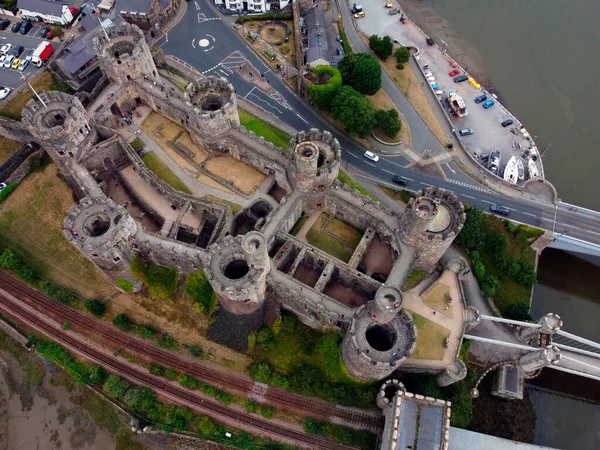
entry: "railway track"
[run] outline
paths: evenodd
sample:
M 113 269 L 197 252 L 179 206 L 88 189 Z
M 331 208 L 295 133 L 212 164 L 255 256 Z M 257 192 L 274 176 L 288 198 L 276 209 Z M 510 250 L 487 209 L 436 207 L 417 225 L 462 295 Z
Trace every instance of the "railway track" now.
M 96 333 L 121 347 L 133 350 L 189 375 L 195 376 L 205 381 L 242 392 L 250 396 L 257 396 L 269 402 L 281 405 L 286 405 L 290 408 L 307 412 L 325 418 L 338 418 L 349 424 L 377 431 L 383 428 L 383 417 L 369 414 L 349 408 L 340 407 L 271 387 L 186 361 L 168 352 L 156 348 L 150 345 L 119 332 L 48 298 L 39 292 L 4 273 L 0 272 L 0 287 L 16 298 L 37 308 L 41 307 L 60 316 L 63 321 L 69 321 L 72 325 L 76 324 Z
M 257 418 L 250 415 L 227 407 L 217 402 L 205 399 L 193 392 L 171 384 L 134 367 L 129 366 L 115 358 L 105 354 L 82 342 L 70 336 L 65 332 L 53 326 L 4 295 L 0 295 L 0 306 L 14 318 L 38 329 L 51 338 L 75 350 L 88 359 L 92 360 L 137 383 L 157 390 L 162 393 L 191 405 L 196 409 L 217 420 L 235 420 L 245 428 L 252 430 L 260 429 L 270 435 L 293 441 L 312 448 L 330 450 L 355 450 L 355 448 L 335 443 L 322 438 L 305 434 L 299 431 L 282 426 L 275 423 Z

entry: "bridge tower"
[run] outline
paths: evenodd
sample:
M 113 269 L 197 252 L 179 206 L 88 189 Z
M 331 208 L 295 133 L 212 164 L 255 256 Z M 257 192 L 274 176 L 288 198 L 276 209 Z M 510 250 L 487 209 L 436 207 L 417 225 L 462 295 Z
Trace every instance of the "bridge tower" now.
M 561 354 L 559 349 L 554 346 L 548 346 L 538 350 L 529 352 L 521 356 L 517 361 L 518 367 L 526 374 L 530 374 L 549 365 L 557 364 L 561 359 Z
M 542 334 L 550 336 L 560 330 L 563 324 L 560 316 L 554 313 L 549 313 L 541 317 L 536 323 L 541 327 L 535 327 L 521 326 L 518 332 L 518 336 L 520 340 L 526 343 L 530 343 L 534 341 L 539 341 L 540 335 Z

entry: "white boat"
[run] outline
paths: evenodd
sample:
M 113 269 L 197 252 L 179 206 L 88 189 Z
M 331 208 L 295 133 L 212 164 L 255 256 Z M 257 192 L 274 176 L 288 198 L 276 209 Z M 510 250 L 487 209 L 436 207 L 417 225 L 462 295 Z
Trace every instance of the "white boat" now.
M 518 160 L 516 156 L 512 156 L 508 162 L 504 170 L 504 174 L 503 176 L 504 180 L 514 184 L 518 184 L 517 183 L 519 176 L 518 164 L 517 162 Z
M 522 159 L 518 157 L 517 161 L 518 179 L 522 181 L 525 177 L 524 165 Z
M 529 158 L 528 162 L 528 166 L 529 178 L 531 179 L 535 179 L 539 177 L 539 172 L 536 164 L 534 160 Z

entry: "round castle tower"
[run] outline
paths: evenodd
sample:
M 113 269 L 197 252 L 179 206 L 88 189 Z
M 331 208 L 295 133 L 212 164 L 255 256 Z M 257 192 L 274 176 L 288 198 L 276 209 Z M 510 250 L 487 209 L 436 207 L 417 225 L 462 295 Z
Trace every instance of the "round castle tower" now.
M 266 287 L 266 278 L 270 268 L 270 261 L 268 255 L 267 242 L 261 233 L 253 231 L 241 236 L 235 237 L 227 236 L 221 241 L 209 246 L 209 260 L 205 273 L 214 290 L 221 305 L 228 311 L 234 314 L 250 314 L 260 309 L 265 299 Z
M 295 188 L 302 192 L 323 192 L 337 177 L 340 166 L 341 156 L 341 147 L 339 143 L 330 132 L 311 128 L 308 132 L 302 131 L 292 136 L 289 145 L 289 149 L 292 160 L 288 174 Z
M 230 130 L 234 123 L 237 127 L 240 124 L 235 90 L 231 84 L 224 79 L 213 77 L 208 77 L 189 84 L 184 95 L 185 102 L 194 109 L 195 115 L 189 118 L 191 127 L 199 132 L 203 139 L 207 140 L 211 140 L 215 137 L 225 134 Z
M 403 243 L 417 249 L 415 268 L 429 270 L 436 265 L 462 228 L 466 219 L 463 205 L 457 198 L 455 194 L 440 188 L 428 188 L 423 191 L 417 192 L 417 197 L 409 201 L 400 220 L 400 237 Z
M 123 207 L 117 204 L 111 199 L 101 200 L 86 198 L 72 208 L 64 222 L 64 235 L 74 246 L 97 266 L 102 269 L 118 288 L 122 290 L 122 285 L 117 284 L 116 280 L 122 279 L 131 283 L 135 292 L 141 288 L 141 283 L 133 278 L 129 270 L 131 260 L 135 257 L 130 241 L 137 231 L 137 225 L 135 221 Z
M 409 313 L 401 309 L 402 297 L 398 290 L 384 285 L 376 292 L 376 298 L 360 308 L 353 319 L 350 328 L 344 336 L 342 347 L 342 359 L 351 376 L 360 380 L 372 380 L 383 379 L 395 370 L 414 351 L 416 344 L 417 331 Z
M 518 332 L 519 339 L 526 343 L 539 340 L 540 334 L 552 335 L 561 329 L 563 323 L 559 315 L 552 313 L 548 313 L 540 318 L 536 323 L 541 326 L 535 328 L 533 327 L 521 326 Z
M 538 349 L 538 350 L 529 352 L 521 356 L 518 360 L 518 367 L 526 374 L 530 374 L 547 366 L 556 364 L 560 361 L 562 356 L 559 349 L 554 346 L 547 346 L 547 347 Z
M 94 41 L 94 50 L 98 58 L 101 69 L 112 82 L 120 84 L 130 81 L 144 79 L 145 76 L 151 81 L 162 83 L 148 45 L 140 28 L 123 21 L 120 25 L 109 27 L 106 31 L 110 39 L 108 41 L 103 30 L 98 31 Z

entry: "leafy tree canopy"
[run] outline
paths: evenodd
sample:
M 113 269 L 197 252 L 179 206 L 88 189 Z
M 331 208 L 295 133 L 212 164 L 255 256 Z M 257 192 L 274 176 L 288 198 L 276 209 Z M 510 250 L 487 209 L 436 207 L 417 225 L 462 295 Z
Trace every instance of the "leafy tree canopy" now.
M 366 138 L 376 124 L 373 107 L 364 96 L 349 86 L 343 86 L 338 94 L 335 98 L 332 105 L 332 111 L 334 118 L 340 121 L 345 127 L 347 132 L 351 135 L 358 135 L 359 137 Z
M 341 74 L 344 85 L 349 85 L 357 91 L 366 95 L 374 95 L 381 87 L 381 67 L 376 59 L 373 55 L 366 53 L 348 54 L 339 62 L 338 68 Z

